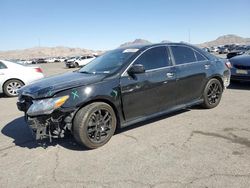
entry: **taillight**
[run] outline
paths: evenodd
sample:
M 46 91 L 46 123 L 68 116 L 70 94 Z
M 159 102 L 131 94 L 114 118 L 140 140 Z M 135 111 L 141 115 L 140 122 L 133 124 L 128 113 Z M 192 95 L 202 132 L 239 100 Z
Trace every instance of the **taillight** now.
M 43 72 L 41 68 L 34 68 L 36 72 L 40 73 L 44 73 Z
M 225 63 L 225 64 L 227 67 L 227 68 L 231 69 L 232 67 L 231 63 L 229 63 L 231 62 L 227 60 Z

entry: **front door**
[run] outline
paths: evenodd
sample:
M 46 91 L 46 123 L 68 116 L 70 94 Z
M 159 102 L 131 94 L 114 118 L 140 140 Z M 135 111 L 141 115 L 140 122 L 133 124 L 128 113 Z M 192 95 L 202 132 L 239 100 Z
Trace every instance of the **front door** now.
M 134 120 L 134 119 L 147 116 L 156 113 L 160 111 L 164 108 L 169 108 L 175 105 L 176 87 L 176 77 L 175 68 L 171 66 L 168 50 L 165 46 L 160 46 L 149 49 L 142 54 L 133 64 L 142 64 L 147 72 L 141 74 L 137 74 L 132 77 L 127 74 L 121 77 L 120 82 L 121 91 L 123 108 L 125 116 L 126 121 Z

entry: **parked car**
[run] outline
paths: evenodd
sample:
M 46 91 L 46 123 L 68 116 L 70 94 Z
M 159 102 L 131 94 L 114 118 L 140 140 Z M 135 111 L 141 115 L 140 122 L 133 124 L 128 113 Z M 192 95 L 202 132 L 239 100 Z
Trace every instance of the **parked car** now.
M 211 47 L 210 50 L 211 52 L 216 53 L 220 50 L 219 49 L 218 47 Z
M 80 67 L 85 66 L 86 65 L 94 59 L 97 58 L 95 56 L 91 55 L 87 55 L 85 56 L 79 57 L 79 58 L 75 60 L 74 64 L 71 66 Z
M 67 68 L 71 68 L 76 67 L 75 62 L 79 57 L 80 56 L 76 57 L 71 57 L 65 60 L 65 65 Z
M 224 47 L 219 47 L 218 49 L 218 53 L 221 54 L 226 54 L 230 51 L 226 48 Z
M 205 47 L 201 49 L 203 50 L 210 53 L 211 52 L 209 48 Z
M 229 59 L 236 56 L 244 54 L 244 51 L 232 51 L 227 54 L 227 59 Z
M 63 62 L 67 59 L 64 57 L 59 57 L 55 58 L 55 61 L 53 62 Z
M 37 59 L 33 59 L 32 64 L 36 64 L 47 63 L 47 61 L 43 58 L 39 58 Z
M 55 57 L 51 57 L 44 60 L 48 63 L 52 63 L 56 62 L 57 59 Z
M 25 87 L 19 91 L 18 109 L 25 112 L 27 122 L 35 134 L 37 139 L 64 137 L 66 131 L 70 131 L 78 142 L 86 147 L 91 149 L 99 147 L 107 143 L 115 132 L 116 128 L 120 128 L 161 115 L 192 106 L 200 104 L 205 108 L 213 108 L 217 106 L 221 99 L 224 88 L 228 86 L 230 81 L 230 77 L 229 62 L 225 63 L 216 57 L 196 47 L 181 43 L 160 44 L 135 46 L 120 48 L 110 51 L 95 59 L 85 66 L 77 71 L 47 78 Z
M 21 64 L 3 60 L 0 60 L 0 93 L 3 93 L 8 96 L 11 97 L 17 96 L 17 90 L 21 88 L 21 87 L 34 81 L 43 78 L 44 76 L 40 67 L 33 67 L 25 66 Z
M 27 65 L 32 64 L 32 60 L 21 60 L 20 62 L 25 65 Z
M 232 75 L 231 77 L 232 81 L 250 81 L 250 51 L 246 52 L 242 55 L 236 56 L 232 58 L 229 60 L 232 66 L 232 67 L 231 71 Z

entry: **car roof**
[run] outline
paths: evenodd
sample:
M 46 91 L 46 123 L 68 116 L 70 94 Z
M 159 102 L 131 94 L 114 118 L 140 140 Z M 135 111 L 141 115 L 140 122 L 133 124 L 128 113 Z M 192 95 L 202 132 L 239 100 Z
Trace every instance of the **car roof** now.
M 144 44 L 135 44 L 124 46 L 118 48 L 121 49 L 127 49 L 131 48 L 144 49 L 156 46 L 171 45 L 180 45 L 191 46 L 197 48 L 197 47 L 187 43 L 182 42 L 178 43 L 170 42 L 168 43 L 160 43 Z
M 190 47 L 194 49 L 199 52 L 205 56 L 209 59 L 212 60 L 214 60 L 219 59 L 217 57 L 213 55 L 208 52 L 205 51 L 194 45 L 188 43 L 182 42 L 177 43 L 173 42 L 168 42 L 170 43 L 162 43 L 146 44 L 134 45 L 130 45 L 122 47 L 120 48 L 123 49 L 136 48 L 140 50 L 141 51 L 145 50 L 152 47 L 163 46 L 185 46 Z

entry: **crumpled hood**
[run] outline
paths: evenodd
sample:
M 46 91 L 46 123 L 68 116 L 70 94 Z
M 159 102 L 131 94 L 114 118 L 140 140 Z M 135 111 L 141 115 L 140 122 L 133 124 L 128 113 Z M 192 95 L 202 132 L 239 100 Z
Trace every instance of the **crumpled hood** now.
M 101 81 L 105 76 L 106 75 L 100 74 L 88 74 L 76 72 L 70 72 L 72 73 L 67 73 L 55 76 L 45 78 L 37 81 L 20 89 L 18 92 L 20 96 L 20 94 L 30 96 L 34 99 L 44 98 L 53 96 L 55 93 L 72 88 L 86 85 Z

